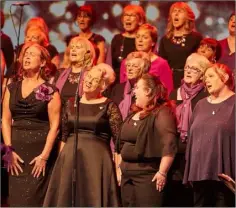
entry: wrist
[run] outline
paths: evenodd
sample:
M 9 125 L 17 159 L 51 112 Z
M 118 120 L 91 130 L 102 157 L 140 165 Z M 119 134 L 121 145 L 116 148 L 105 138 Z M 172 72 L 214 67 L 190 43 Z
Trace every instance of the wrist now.
M 159 170 L 158 173 L 164 177 L 166 178 L 167 177 L 167 173 Z
M 39 158 L 42 160 L 47 161 L 48 159 L 48 157 L 42 154 L 38 156 L 40 157 Z

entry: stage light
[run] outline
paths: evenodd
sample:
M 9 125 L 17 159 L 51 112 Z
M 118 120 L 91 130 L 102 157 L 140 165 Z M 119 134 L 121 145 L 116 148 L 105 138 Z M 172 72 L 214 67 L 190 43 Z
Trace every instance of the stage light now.
M 138 0 L 134 1 L 130 1 L 130 4 L 135 5 L 140 5 L 140 1 L 136 1 Z
M 209 26 L 211 26 L 213 23 L 213 21 L 212 17 L 209 17 L 205 18 L 205 24 Z
M 50 31 L 49 34 L 50 41 L 51 40 L 57 40 L 59 38 L 59 34 L 58 33 L 54 31 Z
M 109 16 L 108 13 L 104 13 L 103 15 L 103 19 L 106 20 L 110 17 Z
M 61 1 L 61 2 L 51 4 L 49 8 L 49 10 L 54 16 L 59 17 L 64 15 L 66 10 L 66 8 L 68 4 L 69 3 L 65 1 Z
M 65 17 L 68 21 L 70 18 L 71 20 L 72 16 L 71 12 L 66 12 Z
M 59 53 L 64 53 L 66 47 L 66 43 L 63 41 L 58 39 L 54 41 L 51 41 L 51 44 L 55 46 L 57 49 Z
M 115 4 L 112 8 L 112 12 L 115 17 L 118 16 L 120 16 L 121 15 L 123 10 L 120 4 Z
M 219 24 L 224 24 L 225 23 L 225 19 L 221 17 L 219 17 L 217 21 L 218 21 Z
M 189 2 L 188 3 L 188 4 L 191 8 L 193 11 L 195 15 L 195 19 L 198 19 L 199 15 L 200 17 L 200 12 L 198 8 L 197 3 L 196 3 L 192 1 L 191 1 Z
M 85 1 L 75 1 L 75 3 L 79 6 L 83 6 L 85 3 Z
M 159 18 L 160 13 L 157 7 L 153 5 L 148 5 L 146 9 L 146 15 L 149 20 L 154 21 L 158 18 Z
M 77 33 L 81 32 L 80 31 L 79 27 L 78 27 L 77 23 L 73 22 L 72 21 L 71 26 L 73 31 Z
M 60 23 L 58 29 L 59 27 L 60 32 L 65 35 L 69 35 L 71 33 L 69 27 L 67 23 L 63 22 L 64 23 Z
M 95 31 L 99 33 L 97 34 L 100 34 L 104 37 L 106 38 L 106 42 L 110 44 L 113 37 L 115 33 L 114 33 L 109 30 L 105 28 L 101 29 L 103 30 Z
M 216 39 L 219 40 L 226 39 L 224 38 L 228 37 L 229 33 L 228 34 L 228 30 L 225 30 L 225 31 L 221 33 L 216 35 Z

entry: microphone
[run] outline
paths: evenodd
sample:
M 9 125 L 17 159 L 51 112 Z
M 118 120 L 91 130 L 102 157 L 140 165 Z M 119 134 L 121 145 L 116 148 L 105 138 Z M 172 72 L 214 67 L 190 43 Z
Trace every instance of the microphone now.
M 17 6 L 21 6 L 30 5 L 30 3 L 28 2 L 16 2 L 18 3 L 14 3 L 11 5 Z

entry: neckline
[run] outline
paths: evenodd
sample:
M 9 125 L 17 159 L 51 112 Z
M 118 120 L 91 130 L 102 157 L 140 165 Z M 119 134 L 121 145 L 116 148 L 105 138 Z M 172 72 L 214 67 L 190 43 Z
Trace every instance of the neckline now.
M 100 105 L 105 103 L 109 100 L 108 99 L 107 97 L 105 100 L 99 103 L 85 103 L 80 101 L 80 104 L 91 105 Z
M 22 79 L 20 86 L 20 95 L 23 100 L 25 100 L 32 95 L 35 91 L 37 89 L 42 85 L 46 83 L 45 81 L 37 86 L 38 87 L 33 88 L 33 90 L 25 97 L 23 97 L 22 87 L 24 87 L 22 85 L 23 81 Z
M 211 105 L 219 105 L 224 103 L 231 99 L 231 98 L 235 96 L 235 94 L 232 95 L 226 99 L 221 102 L 217 103 L 213 103 L 209 102 L 208 98 L 209 98 L 208 96 L 206 99 L 207 103 Z

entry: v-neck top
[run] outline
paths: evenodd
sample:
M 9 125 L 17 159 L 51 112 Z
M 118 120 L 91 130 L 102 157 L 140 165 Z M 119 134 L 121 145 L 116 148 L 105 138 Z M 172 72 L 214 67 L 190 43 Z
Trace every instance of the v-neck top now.
M 13 121 L 13 127 L 15 126 L 25 128 L 27 128 L 28 124 L 30 129 L 33 125 L 35 128 L 39 128 L 44 126 L 48 126 L 49 121 L 48 110 L 47 108 L 51 98 L 54 92 L 57 91 L 56 87 L 46 82 L 41 84 L 26 97 L 24 99 L 22 96 L 22 81 L 17 81 L 19 82 L 14 82 L 8 85 L 9 93 L 10 91 L 10 96 L 9 105 L 12 116 Z M 41 98 L 38 93 L 35 92 L 42 86 L 45 87 L 49 89 L 50 89 L 49 99 L 48 100 L 42 99 L 46 97 L 44 97 L 43 93 L 41 93 Z M 24 122 L 26 121 L 31 121 L 29 122 Z

